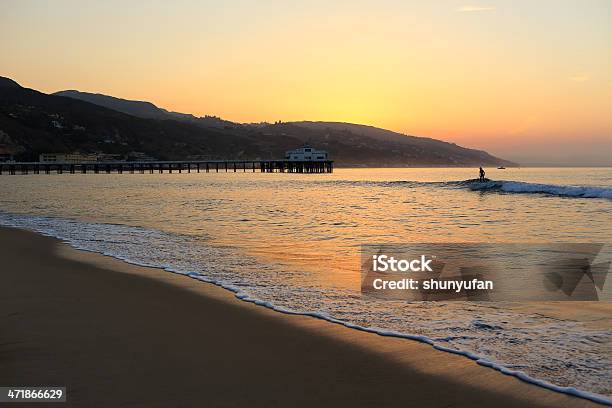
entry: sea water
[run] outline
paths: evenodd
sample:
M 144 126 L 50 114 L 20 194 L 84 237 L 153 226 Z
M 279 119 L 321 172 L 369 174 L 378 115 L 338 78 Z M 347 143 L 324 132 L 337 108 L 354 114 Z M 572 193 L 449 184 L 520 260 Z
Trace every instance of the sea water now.
M 0 224 L 32 229 L 64 240 L 78 248 L 102 253 L 134 263 L 162 268 L 225 287 L 243 299 L 287 313 L 307 314 L 363 330 L 426 342 L 441 350 L 459 353 L 482 364 L 540 385 L 603 402 L 612 401 L 612 332 L 609 320 L 595 324 L 570 317 L 549 316 L 533 308 L 514 308 L 512 304 L 483 302 L 409 302 L 376 300 L 362 297 L 360 292 L 359 249 L 361 244 L 435 242 L 491 243 L 568 242 L 610 243 L 612 227 L 612 168 L 527 168 L 486 171 L 491 183 L 465 183 L 478 173 L 473 169 L 439 169 L 336 169 L 333 174 L 265 174 L 248 172 L 172 174 L 99 174 L 0 176 Z

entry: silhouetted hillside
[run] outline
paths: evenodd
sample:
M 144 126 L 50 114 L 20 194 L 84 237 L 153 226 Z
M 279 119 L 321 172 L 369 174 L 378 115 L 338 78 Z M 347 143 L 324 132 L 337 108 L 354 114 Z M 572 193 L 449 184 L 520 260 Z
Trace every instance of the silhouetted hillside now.
M 71 93 L 70 97 L 46 94 L 22 87 L 10 79 L 0 77 L 0 154 L 14 154 L 18 160 L 37 160 L 39 154 L 45 152 L 97 152 L 125 155 L 130 152 L 142 152 L 160 159 L 275 159 L 284 157 L 284 152 L 307 143 L 330 152 L 330 157 L 340 166 L 496 166 L 513 164 L 481 151 L 469 149 L 433 139 L 408 136 L 368 126 L 331 122 L 298 122 L 252 125 L 238 124 L 212 117 L 196 118 L 191 115 L 168 112 L 147 102 L 131 101 L 95 94 Z
M 406 135 L 372 126 L 338 122 L 323 122 L 301 121 L 293 124 L 330 135 L 339 135 L 344 134 L 346 138 L 353 139 L 361 148 L 377 149 L 377 144 L 382 144 L 387 149 L 391 149 L 392 156 L 397 160 L 403 158 L 409 163 L 434 165 L 466 165 L 482 163 L 487 165 L 500 163 L 510 167 L 517 164 L 497 158 L 484 151 L 466 148 L 450 143 L 431 138 Z M 372 140 L 377 142 L 372 144 Z
M 18 83 L 13 80 L 9 78 L 3 77 L 0 76 L 0 87 L 14 87 L 19 88 L 20 86 Z
M 95 93 L 90 93 L 73 90 L 67 90 L 54 93 L 51 95 L 63 96 L 81 100 L 135 116 L 143 118 L 166 119 L 166 113 L 150 102 L 128 100 Z
M 143 119 L 76 99 L 46 94 L 30 89 L 18 87 L 0 87 L 0 152 L 13 154 L 19 160 L 37 160 L 40 153 L 47 152 L 101 152 L 113 154 L 126 154 L 133 151 L 143 152 L 160 159 L 178 159 L 190 157 L 199 157 L 215 159 L 243 157 L 246 151 L 253 156 L 267 155 L 251 139 L 239 134 L 221 133 L 211 128 L 206 129 L 192 124 L 169 120 Z
M 54 93 L 53 95 L 64 96 L 85 101 L 138 117 L 165 120 L 167 119 L 184 121 L 206 127 L 221 127 L 237 125 L 231 122 L 223 120 L 217 117 L 211 116 L 197 117 L 190 114 L 168 111 L 155 105 L 151 102 L 143 101 L 128 100 L 100 94 L 83 92 L 75 90 L 67 90 Z

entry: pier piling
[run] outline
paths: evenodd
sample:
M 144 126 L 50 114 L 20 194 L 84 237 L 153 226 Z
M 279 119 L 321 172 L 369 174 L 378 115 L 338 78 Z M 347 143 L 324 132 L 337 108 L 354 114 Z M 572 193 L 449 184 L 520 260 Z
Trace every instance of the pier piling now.
M 142 174 L 147 173 L 154 174 L 157 169 L 158 174 L 163 174 L 167 169 L 167 173 L 172 174 L 175 169 L 182 174 L 184 169 L 188 173 L 204 171 L 208 173 L 213 169 L 217 173 L 223 168 L 227 174 L 231 169 L 235 173 L 241 168 L 244 174 L 249 168 L 254 174 L 258 168 L 261 173 L 301 173 L 312 174 L 333 172 L 333 162 L 328 160 L 324 161 L 259 160 L 209 160 L 205 161 L 158 161 L 136 162 L 60 162 L 56 163 L 26 162 L 0 162 L 0 174 L 16 175 L 17 171 L 21 174 L 26 175 L 31 173 L 36 174 L 49 174 L 54 171 L 58 174 L 63 174 L 65 170 L 71 174 L 79 173 L 87 174 L 90 169 L 95 175 L 101 172 L 121 174 L 125 171 L 131 174 L 138 173 Z

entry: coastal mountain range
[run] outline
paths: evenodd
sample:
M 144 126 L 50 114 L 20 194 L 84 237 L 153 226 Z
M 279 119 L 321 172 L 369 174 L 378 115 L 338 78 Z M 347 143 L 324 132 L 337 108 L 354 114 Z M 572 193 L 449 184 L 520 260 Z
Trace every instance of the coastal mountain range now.
M 23 87 L 9 78 L 0 77 L 0 155 L 10 155 L 20 161 L 36 161 L 41 153 L 93 152 L 126 156 L 131 152 L 140 152 L 161 160 L 276 159 L 284 157 L 285 151 L 307 144 L 329 152 L 336 165 L 365 167 L 450 166 L 511 166 L 515 164 L 479 150 L 470 149 L 435 139 L 406 135 L 370 126 L 337 122 L 313 122 L 309 121 L 248 124 L 236 123 L 213 116 L 198 117 L 190 114 L 167 111 L 150 102 L 127 100 L 105 95 L 68 90 L 50 94 Z

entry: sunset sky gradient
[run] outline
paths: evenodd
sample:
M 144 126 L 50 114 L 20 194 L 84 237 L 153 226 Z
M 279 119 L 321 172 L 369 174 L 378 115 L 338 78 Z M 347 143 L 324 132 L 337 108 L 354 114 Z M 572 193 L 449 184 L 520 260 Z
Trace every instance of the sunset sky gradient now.
M 303 2 L 269 1 L 175 1 L 8 1 L 0 2 L 0 75 L 17 80 L 21 85 L 47 92 L 71 89 L 108 94 L 129 99 L 148 100 L 165 109 L 201 115 L 210 114 L 241 122 L 308 120 L 345 121 L 372 125 L 414 135 L 433 137 L 480 149 L 523 163 L 556 164 L 612 164 L 612 0 L 564 1 L 560 0 L 516 1 L 313 1 Z

